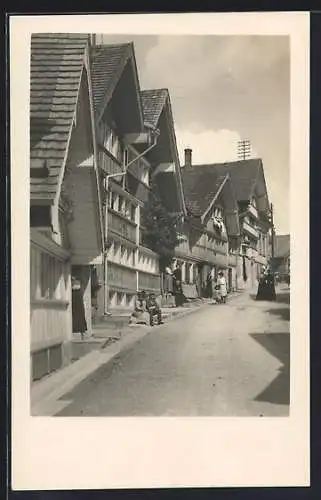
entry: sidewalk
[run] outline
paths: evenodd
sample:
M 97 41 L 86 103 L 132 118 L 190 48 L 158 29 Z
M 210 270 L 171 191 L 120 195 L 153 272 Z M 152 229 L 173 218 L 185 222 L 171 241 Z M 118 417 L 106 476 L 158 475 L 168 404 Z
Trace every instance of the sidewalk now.
M 52 374 L 45 378 L 33 383 L 31 390 L 31 398 L 30 403 L 32 416 L 50 416 L 55 414 L 68 404 L 68 401 L 59 399 L 64 395 L 70 391 L 85 378 L 95 371 L 100 367 L 114 358 L 121 352 L 125 351 L 148 334 L 154 330 L 162 327 L 162 325 L 152 327 L 141 325 L 131 326 L 127 325 L 118 330 L 101 329 L 99 333 L 99 338 L 88 338 L 82 344 L 93 342 L 97 344 L 93 350 L 68 366 Z M 162 309 L 165 321 L 165 324 L 170 321 L 188 314 L 207 306 L 213 300 L 209 299 L 199 300 L 179 308 L 166 308 Z M 230 299 L 240 295 L 243 292 L 236 292 L 230 295 Z

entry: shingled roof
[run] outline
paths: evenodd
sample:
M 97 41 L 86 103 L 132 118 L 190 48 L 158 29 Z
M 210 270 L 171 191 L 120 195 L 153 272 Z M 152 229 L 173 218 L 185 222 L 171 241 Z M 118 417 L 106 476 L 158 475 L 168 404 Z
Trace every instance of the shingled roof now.
M 91 72 L 92 78 L 94 107 L 96 116 L 99 116 L 108 100 L 108 96 L 111 96 L 114 89 L 128 60 L 132 56 L 133 50 L 132 43 L 124 43 L 126 44 L 104 45 L 95 47 L 93 55 Z
M 144 122 L 149 125 L 156 127 L 163 108 L 165 103 L 168 96 L 168 90 L 163 88 L 161 89 L 156 89 L 144 90 L 140 92 L 142 102 L 144 118 Z
M 76 106 L 84 61 L 84 56 L 88 41 L 88 34 L 33 34 L 31 38 L 30 109 L 30 182 L 31 198 L 44 198 L 51 199 L 55 197 L 60 173 L 65 158 Z
M 210 168 L 204 167 L 200 168 L 193 166 L 181 168 L 181 172 L 186 208 L 195 216 L 202 216 L 216 195 L 228 172 L 219 172 L 210 166 Z
M 288 234 L 284 235 L 276 235 L 275 239 L 275 243 L 274 254 L 276 258 L 288 257 L 290 254 L 290 236 L 291 235 Z
M 251 198 L 260 170 L 262 167 L 262 159 L 249 159 L 247 160 L 243 160 L 231 162 L 201 165 L 193 165 L 193 168 L 197 169 L 197 172 L 212 168 L 222 175 L 229 173 L 232 181 L 234 191 L 237 201 L 246 201 Z

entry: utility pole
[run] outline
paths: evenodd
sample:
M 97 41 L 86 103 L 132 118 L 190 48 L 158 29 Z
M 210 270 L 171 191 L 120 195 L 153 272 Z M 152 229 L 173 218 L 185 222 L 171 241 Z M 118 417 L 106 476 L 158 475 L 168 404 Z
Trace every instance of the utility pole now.
M 251 155 L 251 144 L 250 140 L 241 140 L 239 141 L 238 142 L 238 159 L 240 160 L 244 160 L 248 159 Z

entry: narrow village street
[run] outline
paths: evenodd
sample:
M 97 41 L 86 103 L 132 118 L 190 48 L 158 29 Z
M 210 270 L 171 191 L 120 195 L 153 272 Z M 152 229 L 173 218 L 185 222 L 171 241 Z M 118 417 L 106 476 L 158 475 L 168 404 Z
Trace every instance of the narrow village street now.
M 233 298 L 225 305 L 211 304 L 159 327 L 155 327 L 141 340 L 93 373 L 61 399 L 71 401 L 58 415 L 63 416 L 287 416 L 289 411 L 290 334 L 289 329 L 289 290 L 284 284 L 277 289 L 277 302 L 257 302 L 248 292 Z

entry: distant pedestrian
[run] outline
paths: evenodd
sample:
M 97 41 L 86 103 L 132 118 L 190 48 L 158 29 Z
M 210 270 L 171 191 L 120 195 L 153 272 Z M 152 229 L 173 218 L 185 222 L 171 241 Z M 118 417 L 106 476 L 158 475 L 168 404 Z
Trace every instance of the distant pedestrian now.
M 266 271 L 263 267 L 259 278 L 257 293 L 256 296 L 256 300 L 265 300 L 266 292 L 265 290 L 266 286 Z
M 227 286 L 226 279 L 222 271 L 221 270 L 218 274 L 218 278 L 217 283 L 219 286 L 219 290 L 222 301 L 222 303 L 226 303 L 227 291 Z
M 164 285 L 165 291 L 165 295 L 173 294 L 173 272 L 170 266 L 168 264 L 165 269 L 165 281 Z
M 272 301 L 276 301 L 276 297 L 275 284 L 274 276 L 271 270 L 268 270 L 266 282 L 267 282 L 267 300 Z
M 270 269 L 265 269 L 261 275 L 260 277 L 257 294 L 256 296 L 256 300 L 272 301 L 276 301 L 276 296 L 274 276 Z

